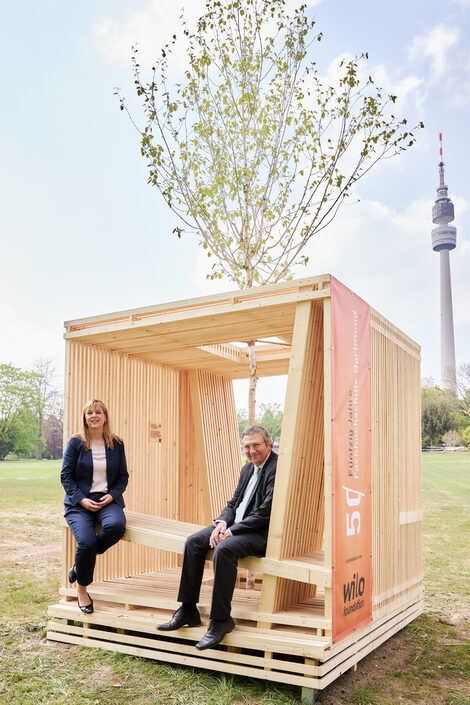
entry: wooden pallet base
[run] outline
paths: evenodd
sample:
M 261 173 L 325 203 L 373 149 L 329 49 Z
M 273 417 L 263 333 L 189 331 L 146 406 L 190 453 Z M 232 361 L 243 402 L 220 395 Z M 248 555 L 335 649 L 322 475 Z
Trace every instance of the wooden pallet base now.
M 194 628 L 186 628 L 173 632 L 158 632 L 156 626 L 170 617 L 171 610 L 137 607 L 130 609 L 124 605 L 95 600 L 95 612 L 87 617 L 79 610 L 75 601 L 62 602 L 49 608 L 49 616 L 58 621 L 49 621 L 47 638 L 51 640 L 123 653 L 166 662 L 201 668 L 299 686 L 303 689 L 303 702 L 314 702 L 316 691 L 324 688 L 369 653 L 419 615 L 422 610 L 422 601 L 417 601 L 374 623 L 340 644 L 332 645 L 330 638 L 317 636 L 314 630 L 284 625 L 276 625 L 271 629 L 258 629 L 255 622 L 237 619 L 236 629 L 217 647 L 200 652 L 193 647 L 206 631 L 207 624 Z

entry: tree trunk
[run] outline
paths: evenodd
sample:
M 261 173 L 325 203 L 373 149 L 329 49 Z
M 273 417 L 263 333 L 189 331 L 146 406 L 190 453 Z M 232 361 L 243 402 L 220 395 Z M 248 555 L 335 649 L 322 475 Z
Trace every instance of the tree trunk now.
M 249 388 L 248 411 L 248 425 L 252 425 L 255 424 L 256 410 L 256 389 L 258 380 L 255 347 L 255 341 L 248 341 L 249 363 Z
M 255 341 L 248 341 L 249 363 L 249 389 L 248 412 L 248 425 L 255 425 L 256 409 L 256 389 L 258 380 L 257 371 L 255 347 Z M 254 589 L 255 585 L 255 572 L 247 569 L 246 576 L 246 589 Z
M 43 419 L 43 415 L 41 410 L 39 408 L 38 413 L 39 426 L 38 435 L 36 445 L 36 460 L 42 460 L 42 441 Z

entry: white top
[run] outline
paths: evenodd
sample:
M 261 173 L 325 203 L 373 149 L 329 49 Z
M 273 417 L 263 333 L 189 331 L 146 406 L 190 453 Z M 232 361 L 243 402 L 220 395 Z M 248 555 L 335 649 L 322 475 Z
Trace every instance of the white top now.
M 106 468 L 106 451 L 104 442 L 92 442 L 91 445 L 93 464 L 93 480 L 90 492 L 101 492 L 106 493 L 108 492 Z

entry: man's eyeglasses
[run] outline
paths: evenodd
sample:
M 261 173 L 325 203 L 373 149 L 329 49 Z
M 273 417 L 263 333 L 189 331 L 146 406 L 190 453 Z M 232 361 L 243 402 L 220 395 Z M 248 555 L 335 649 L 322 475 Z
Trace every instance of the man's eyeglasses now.
M 254 443 L 252 444 L 248 444 L 243 446 L 244 451 L 246 452 L 250 450 L 257 450 L 263 446 L 264 445 L 266 445 L 266 443 Z

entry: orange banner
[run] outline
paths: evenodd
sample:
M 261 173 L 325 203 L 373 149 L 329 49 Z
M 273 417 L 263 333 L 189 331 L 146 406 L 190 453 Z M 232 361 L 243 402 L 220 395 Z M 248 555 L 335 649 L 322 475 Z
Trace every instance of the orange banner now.
M 333 619 L 332 630 L 334 644 L 354 631 L 370 623 L 372 616 L 372 510 L 371 483 L 371 439 L 370 310 L 368 305 L 338 281 L 332 277 L 331 284 L 332 387 L 332 554 L 333 559 L 332 592 Z

